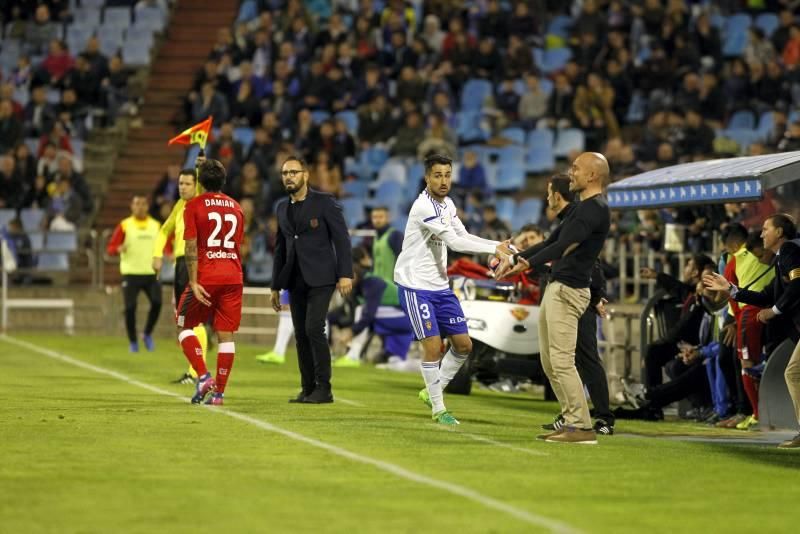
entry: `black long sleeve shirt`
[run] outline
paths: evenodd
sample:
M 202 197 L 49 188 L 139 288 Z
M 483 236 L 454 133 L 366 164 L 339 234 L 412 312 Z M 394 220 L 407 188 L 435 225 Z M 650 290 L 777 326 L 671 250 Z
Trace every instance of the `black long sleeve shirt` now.
M 594 266 L 607 238 L 610 226 L 610 211 L 605 198 L 600 194 L 581 201 L 573 203 L 574 207 L 566 214 L 561 225 L 553 231 L 546 241 L 519 253 L 518 256 L 524 258 L 534 268 L 558 259 L 551 269 L 550 280 L 560 282 L 572 288 L 589 288 Z

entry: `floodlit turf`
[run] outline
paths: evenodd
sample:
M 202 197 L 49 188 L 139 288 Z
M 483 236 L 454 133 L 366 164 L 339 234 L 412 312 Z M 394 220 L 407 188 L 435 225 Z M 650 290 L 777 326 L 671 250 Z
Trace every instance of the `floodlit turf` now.
M 319 532 L 375 533 L 414 532 L 546 532 L 549 526 L 577 532 L 789 532 L 797 528 L 800 454 L 767 447 L 686 442 L 630 435 L 655 433 L 740 435 L 687 424 L 619 422 L 620 436 L 601 437 L 597 447 L 544 443 L 534 439 L 540 424 L 552 419 L 555 406 L 523 395 L 510 396 L 478 391 L 469 397 L 447 396 L 447 406 L 462 423 L 455 431 L 438 427 L 417 397 L 421 377 L 366 368 L 334 370 L 336 404 L 313 406 L 286 403 L 299 389 L 294 359 L 284 366 L 259 365 L 253 358 L 264 348 L 239 345 L 224 409 L 251 417 L 245 421 L 55 359 L 0 339 L 0 372 L 4 382 L 0 420 L 0 531 L 12 533 L 69 532 Z M 192 387 L 168 384 L 184 370 L 184 360 L 171 340 L 158 340 L 157 352 L 129 355 L 123 339 L 24 335 L 21 339 L 169 392 L 190 396 Z M 260 427 L 258 421 L 311 438 L 316 445 Z

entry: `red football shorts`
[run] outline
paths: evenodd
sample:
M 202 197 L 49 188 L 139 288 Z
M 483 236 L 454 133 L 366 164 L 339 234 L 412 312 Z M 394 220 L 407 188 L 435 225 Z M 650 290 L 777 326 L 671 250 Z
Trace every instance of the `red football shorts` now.
M 188 285 L 181 296 L 176 313 L 176 323 L 178 327 L 189 329 L 213 319 L 213 326 L 216 331 L 229 332 L 234 332 L 238 330 L 241 320 L 243 285 L 212 285 L 203 287 L 210 296 L 211 306 L 207 306 L 198 301 Z

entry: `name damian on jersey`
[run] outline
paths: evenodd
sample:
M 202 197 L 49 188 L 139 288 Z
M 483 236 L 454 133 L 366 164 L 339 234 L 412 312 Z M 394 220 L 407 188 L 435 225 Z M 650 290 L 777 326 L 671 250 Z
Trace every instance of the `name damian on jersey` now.
M 210 207 L 214 206 L 223 207 L 234 208 L 234 204 L 232 200 L 213 198 L 205 198 L 204 201 L 206 207 Z

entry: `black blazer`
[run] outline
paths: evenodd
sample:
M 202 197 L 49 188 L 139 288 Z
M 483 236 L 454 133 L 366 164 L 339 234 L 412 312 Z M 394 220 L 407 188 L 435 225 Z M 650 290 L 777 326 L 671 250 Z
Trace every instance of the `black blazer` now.
M 282 199 L 276 207 L 279 230 L 277 234 L 273 266 L 272 289 L 289 289 L 291 285 L 291 275 L 297 264 L 306 284 L 310 287 L 317 287 L 336 284 L 340 277 L 353 278 L 351 244 L 341 205 L 329 194 L 309 189 L 306 199 L 301 203 L 299 211 L 296 215 L 297 227 L 291 224 L 288 215 L 289 197 Z

